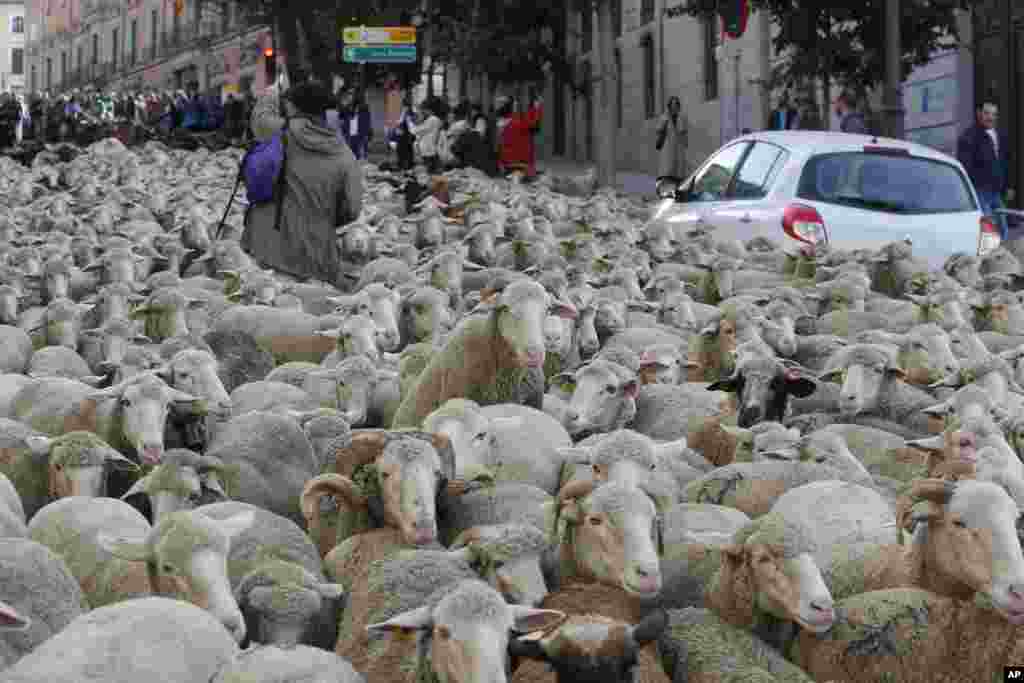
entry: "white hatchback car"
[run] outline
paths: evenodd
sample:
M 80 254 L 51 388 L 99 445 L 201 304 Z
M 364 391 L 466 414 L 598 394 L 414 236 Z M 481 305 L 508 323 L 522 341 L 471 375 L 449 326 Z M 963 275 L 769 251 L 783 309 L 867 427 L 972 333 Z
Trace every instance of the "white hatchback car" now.
M 662 200 L 653 217 L 679 227 L 675 230 L 681 239 L 691 226 L 700 223 L 713 227 L 716 237 L 746 240 L 761 236 L 781 243 L 785 253 L 795 255 L 825 241 L 831 249 L 875 249 L 889 242 L 910 239 L 914 256 L 937 268 L 955 252 L 984 255 L 998 247 L 1001 241 L 998 225 L 982 214 L 975 189 L 959 161 L 932 148 L 900 140 L 831 132 L 783 131 L 754 133 L 732 140 L 710 156 L 694 174 L 685 180 L 659 178 L 658 193 Z

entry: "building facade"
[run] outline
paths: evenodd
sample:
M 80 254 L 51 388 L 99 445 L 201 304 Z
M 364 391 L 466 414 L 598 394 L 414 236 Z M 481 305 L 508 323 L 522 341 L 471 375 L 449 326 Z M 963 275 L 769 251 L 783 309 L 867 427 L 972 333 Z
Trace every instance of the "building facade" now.
M 270 31 L 265 26 L 253 24 L 235 3 L 206 0 L 28 0 L 27 88 L 58 93 L 89 86 L 122 90 L 181 89 L 195 81 L 203 93 L 212 94 L 262 89 L 269 84 L 275 61 L 283 63 L 283 54 L 267 57 L 263 52 L 271 47 Z
M 0 1 L 0 91 L 20 93 L 24 90 L 26 65 L 25 55 L 26 9 L 24 1 Z

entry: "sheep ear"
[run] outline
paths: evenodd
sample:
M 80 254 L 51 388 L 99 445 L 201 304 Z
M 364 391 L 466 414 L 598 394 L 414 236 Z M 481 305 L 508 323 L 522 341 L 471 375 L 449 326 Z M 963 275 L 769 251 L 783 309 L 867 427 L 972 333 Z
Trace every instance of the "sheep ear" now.
M 150 478 L 151 477 L 148 475 L 137 480 L 127 492 L 121 496 L 121 500 L 126 500 L 132 496 L 147 493 L 147 488 Z
M 406 636 L 417 631 L 431 630 L 433 626 L 432 610 L 430 606 L 421 606 L 421 607 L 402 613 L 386 621 L 365 626 L 367 633 L 382 632 L 400 633 Z
M 340 584 L 324 582 L 317 585 L 316 590 L 323 598 L 336 599 L 343 597 L 345 594 L 345 588 Z
M 784 377 L 786 388 L 789 394 L 798 398 L 805 398 L 814 394 L 818 387 L 817 383 L 814 379 L 805 376 L 795 370 L 785 370 Z
M 709 385 L 706 389 L 709 391 L 721 391 L 729 393 L 737 393 L 740 389 L 742 385 L 742 375 L 733 375 L 733 376 L 720 380 Z
M 819 381 L 826 382 L 834 382 L 837 380 L 841 379 L 844 369 L 842 368 L 832 368 L 826 370 L 818 376 Z
M 116 470 L 120 471 L 139 472 L 139 466 L 131 460 L 113 449 L 106 452 L 106 463 L 111 465 Z
M 902 380 L 907 380 L 907 374 L 905 370 L 898 366 L 891 366 L 886 368 L 887 374 L 892 377 L 896 377 Z
M 512 614 L 513 620 L 512 631 L 523 634 L 549 630 L 564 622 L 567 617 L 564 612 L 556 610 L 539 609 L 520 605 L 510 605 L 509 608 Z
M 625 397 L 635 400 L 638 396 L 640 387 L 639 383 L 636 379 L 632 379 L 623 384 L 623 393 Z
M 746 553 L 745 546 L 738 544 L 729 544 L 721 547 L 721 559 L 723 563 L 727 563 L 733 567 L 737 567 L 745 561 Z
M 557 456 L 561 458 L 564 463 L 576 465 L 589 465 L 591 461 L 591 448 L 578 447 L 561 447 L 556 449 Z
M 575 374 L 570 372 L 563 372 L 554 376 L 551 380 L 551 384 L 569 392 L 574 391 L 576 384 Z
M 632 638 L 636 645 L 641 647 L 660 638 L 669 625 L 669 618 L 666 610 L 659 609 L 646 617 L 632 629 Z
M 10 605 L 0 600 L 0 631 L 22 631 L 28 629 L 32 623 L 31 619 L 20 614 Z
M 222 485 L 217 473 L 211 471 L 203 474 L 200 478 L 202 487 L 214 492 L 224 499 L 228 499 L 229 497 Z
M 115 535 L 100 531 L 97 535 L 96 540 L 99 546 L 115 557 L 128 561 L 145 562 L 153 556 L 147 544 L 147 536 L 128 537 Z
M 513 658 L 519 658 L 530 659 L 543 662 L 549 662 L 549 657 L 541 641 L 530 637 L 510 639 L 507 649 L 509 656 Z
M 48 456 L 50 452 L 53 440 L 48 437 L 40 435 L 30 435 L 25 438 L 25 442 L 33 455 L 40 456 Z
M 216 525 L 227 535 L 229 539 L 236 537 L 246 530 L 251 527 L 255 519 L 255 514 L 251 511 L 246 511 L 221 520 L 215 520 Z
M 923 439 L 907 441 L 906 445 L 910 447 L 931 452 L 941 452 L 944 447 L 944 437 L 940 435 L 935 436 Z
M 951 407 L 948 402 L 944 402 L 922 409 L 921 412 L 925 414 L 936 417 L 945 417 L 949 415 L 951 411 Z

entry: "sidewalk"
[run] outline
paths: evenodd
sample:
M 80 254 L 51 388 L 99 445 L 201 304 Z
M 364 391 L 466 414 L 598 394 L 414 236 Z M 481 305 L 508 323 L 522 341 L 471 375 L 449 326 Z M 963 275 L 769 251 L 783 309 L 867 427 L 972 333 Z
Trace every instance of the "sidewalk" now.
M 616 174 L 616 188 L 625 194 L 643 196 L 653 199 L 655 195 L 656 176 L 632 172 L 621 171 Z M 594 164 L 569 160 L 562 158 L 553 158 L 537 161 L 538 170 L 557 175 L 581 175 L 594 168 Z

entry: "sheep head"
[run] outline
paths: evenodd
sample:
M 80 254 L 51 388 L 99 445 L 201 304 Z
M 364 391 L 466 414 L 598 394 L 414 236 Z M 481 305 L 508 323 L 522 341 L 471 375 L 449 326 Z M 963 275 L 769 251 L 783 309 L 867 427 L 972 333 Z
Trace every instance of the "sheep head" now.
M 543 366 L 545 358 L 544 321 L 550 311 L 571 319 L 576 319 L 578 315 L 574 306 L 565 302 L 552 301 L 541 285 L 529 279 L 516 279 L 505 286 L 502 291 L 482 301 L 478 309 L 490 314 L 495 336 L 501 336 L 502 345 L 510 356 L 509 361 L 521 368 L 539 368 Z
M 592 481 L 574 481 L 564 486 L 556 498 L 553 518 L 555 535 L 561 546 L 563 576 L 576 575 L 593 582 L 622 587 L 628 594 L 651 597 L 661 592 L 662 580 L 659 560 L 663 547 L 663 526 L 655 505 L 641 489 L 613 481 L 599 485 Z
M 805 399 L 817 390 L 817 383 L 808 371 L 794 364 L 785 364 L 776 359 L 756 356 L 744 356 L 739 360 L 733 373 L 729 378 L 715 382 L 706 388 L 710 391 L 724 391 L 736 394 L 739 407 L 738 426 L 746 428 L 765 420 L 777 422 L 784 418 L 790 395 Z
M 914 482 L 898 518 L 903 528 L 925 522 L 927 532 L 915 537 L 916 550 L 922 555 L 924 589 L 962 599 L 970 599 L 976 592 L 985 595 L 1000 614 L 1014 625 L 1024 624 L 1024 558 L 1017 532 L 1020 515 L 1017 505 L 1004 488 L 995 482 L 964 480 L 955 483 L 941 480 L 927 479 Z
M 565 427 L 574 438 L 579 438 L 587 434 L 622 428 L 634 418 L 636 413 L 636 400 L 639 394 L 639 383 L 634 373 L 619 364 L 596 359 L 572 373 L 561 373 L 551 381 L 572 392 L 564 417 Z
M 480 577 L 498 590 L 510 604 L 537 606 L 541 604 L 548 592 L 542 572 L 542 556 L 549 547 L 547 536 L 543 532 L 531 525 L 517 524 L 499 524 L 473 527 L 462 532 L 452 543 L 449 549 L 456 552 L 463 551 Z
M 879 399 L 889 381 L 906 379 L 906 373 L 898 364 L 894 350 L 885 346 L 869 344 L 854 344 L 841 349 L 829 359 L 827 367 L 819 377 L 823 381 L 837 381 L 841 384 L 839 403 L 840 414 L 846 417 L 870 413 L 879 407 Z
M 708 599 L 715 612 L 728 622 L 745 627 L 757 622 L 757 614 L 767 614 L 779 619 L 796 622 L 801 628 L 814 633 L 822 633 L 830 629 L 835 620 L 832 598 L 813 556 L 815 546 L 808 530 L 801 524 L 789 521 L 777 514 L 769 513 L 749 523 L 736 533 L 732 544 L 722 547 L 719 573 Z

